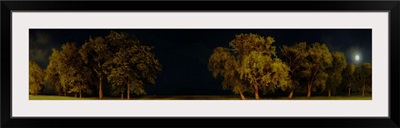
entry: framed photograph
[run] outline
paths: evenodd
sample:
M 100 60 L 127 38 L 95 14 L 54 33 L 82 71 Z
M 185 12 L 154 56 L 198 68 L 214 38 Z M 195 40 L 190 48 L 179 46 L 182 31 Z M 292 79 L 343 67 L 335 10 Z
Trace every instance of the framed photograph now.
M 1 1 L 1 113 L 1 127 L 179 127 L 207 127 L 219 124 L 228 127 L 399 127 L 399 84 L 398 73 L 400 1 L 394 1 L 259 1 L 221 1 L 217 2 L 205 1 L 63 1 Z

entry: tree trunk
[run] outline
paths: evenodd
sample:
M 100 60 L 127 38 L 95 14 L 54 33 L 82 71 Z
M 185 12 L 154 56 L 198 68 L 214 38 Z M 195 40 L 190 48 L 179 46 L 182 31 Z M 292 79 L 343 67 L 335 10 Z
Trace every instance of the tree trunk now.
M 331 90 L 329 88 L 328 93 L 328 97 L 332 96 L 331 95 Z
M 121 99 L 125 98 L 124 97 L 124 93 L 125 92 L 121 91 Z
M 255 91 L 254 89 L 255 97 L 255 99 L 258 100 L 260 99 L 258 91 L 258 85 L 256 83 L 254 86 Z
M 128 83 L 127 86 L 127 99 L 130 100 L 130 88 Z
M 39 93 L 35 92 L 35 96 L 36 95 Z
M 75 92 L 74 97 L 77 98 L 77 93 L 76 94 Z
M 308 84 L 307 91 L 307 98 L 310 98 L 311 96 L 311 84 Z
M 348 96 L 351 96 L 351 88 L 348 88 Z
M 79 86 L 79 98 L 82 98 L 82 89 L 80 83 Z
M 293 94 L 294 90 L 291 90 L 289 95 L 288 97 L 290 100 L 293 96 Z
M 241 98 L 241 100 L 245 100 L 245 96 L 243 95 L 242 91 L 239 91 Z
M 66 96 L 66 92 L 64 92 L 64 96 Z
M 99 91 L 99 98 L 100 100 L 103 99 L 103 95 L 102 86 L 102 77 L 100 77 Z
M 365 96 L 365 85 L 363 85 L 362 90 L 362 96 Z

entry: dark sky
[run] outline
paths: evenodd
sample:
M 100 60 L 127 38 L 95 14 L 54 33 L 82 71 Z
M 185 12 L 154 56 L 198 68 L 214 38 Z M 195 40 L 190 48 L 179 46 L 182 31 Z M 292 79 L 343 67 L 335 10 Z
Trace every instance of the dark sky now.
M 207 67 L 208 59 L 215 47 L 228 47 L 230 41 L 234 38 L 236 34 L 245 33 L 255 33 L 264 36 L 272 36 L 277 41 L 273 44 L 279 47 L 305 41 L 309 45 L 315 42 L 326 43 L 330 50 L 344 52 L 348 63 L 353 61 L 356 53 L 360 54 L 361 58 L 361 62 L 367 62 L 371 63 L 372 49 L 372 29 L 30 29 L 29 36 L 29 59 L 38 62 L 43 69 L 48 65 L 48 58 L 51 54 L 51 48 L 60 49 L 61 45 L 66 42 L 74 42 L 80 47 L 89 37 L 104 36 L 108 35 L 111 30 L 119 32 L 126 32 L 137 37 L 143 44 L 155 46 L 154 50 L 156 57 L 162 65 L 162 71 L 157 80 L 155 86 L 147 86 L 147 94 L 152 95 L 169 95 L 173 94 L 180 95 L 190 94 L 195 95 L 202 95 L 231 94 L 230 90 L 222 90 L 221 81 L 213 78 Z

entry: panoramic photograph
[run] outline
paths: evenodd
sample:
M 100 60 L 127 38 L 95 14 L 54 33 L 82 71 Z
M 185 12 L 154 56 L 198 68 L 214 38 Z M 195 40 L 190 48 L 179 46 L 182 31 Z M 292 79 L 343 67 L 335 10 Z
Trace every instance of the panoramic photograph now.
M 372 29 L 29 29 L 29 93 L 29 100 L 372 100 Z

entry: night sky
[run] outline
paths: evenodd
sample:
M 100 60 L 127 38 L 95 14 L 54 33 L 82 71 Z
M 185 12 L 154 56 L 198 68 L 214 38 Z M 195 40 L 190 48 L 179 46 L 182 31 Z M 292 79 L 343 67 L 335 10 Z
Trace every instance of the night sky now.
M 74 42 L 80 47 L 89 37 L 106 36 L 112 31 L 122 32 L 126 32 L 137 37 L 144 45 L 151 45 L 155 47 L 154 52 L 156 57 L 162 65 L 162 72 L 158 76 L 155 86 L 146 86 L 147 95 L 211 95 L 232 94 L 230 90 L 223 90 L 221 84 L 221 79 L 213 79 L 211 72 L 207 69 L 208 60 L 213 50 L 218 47 L 229 47 L 229 42 L 234 38 L 236 34 L 245 33 L 254 33 L 263 36 L 270 36 L 274 37 L 275 41 L 274 45 L 280 47 L 284 45 L 292 45 L 299 42 L 307 42 L 307 46 L 315 42 L 326 43 L 331 52 L 336 51 L 344 52 L 348 63 L 352 63 L 357 52 L 361 57 L 361 63 L 366 62 L 372 63 L 372 29 L 30 29 L 29 36 L 29 59 L 36 61 L 45 70 L 52 48 L 60 49 L 62 44 L 66 42 Z M 277 48 L 278 55 L 281 51 Z

